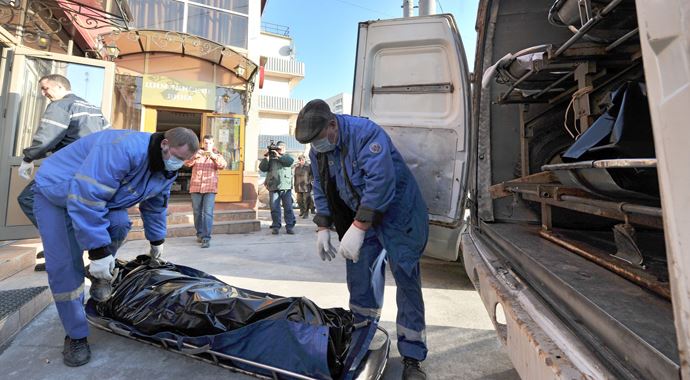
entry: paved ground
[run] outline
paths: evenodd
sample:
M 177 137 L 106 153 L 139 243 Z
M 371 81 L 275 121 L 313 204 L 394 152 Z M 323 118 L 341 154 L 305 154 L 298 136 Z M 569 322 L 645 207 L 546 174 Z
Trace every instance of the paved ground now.
M 311 222 L 300 219 L 294 236 L 284 234 L 284 228 L 279 236 L 270 235 L 267 212 L 261 210 L 262 230 L 253 234 L 213 236 L 211 249 L 200 249 L 193 238 L 167 239 L 165 258 L 173 262 L 191 266 L 210 273 L 229 283 L 240 287 L 287 296 L 303 295 L 313 300 L 321 307 L 348 307 L 344 260 L 339 257 L 331 262 L 322 262 L 315 252 L 315 230 Z M 54 305 L 50 305 L 6 347 L 0 349 L 0 366 L 3 379 L 110 379 L 207 378 L 243 379 L 247 377 L 183 356 L 93 329 L 89 339 L 92 349 L 92 361 L 83 367 L 67 368 L 61 361 L 63 331 Z M 427 336 L 430 353 L 424 365 L 431 379 L 518 379 L 517 375 L 498 341 L 480 299 L 459 264 L 424 259 L 422 264 L 423 288 L 426 306 Z M 395 285 L 390 272 L 387 277 L 382 324 L 395 338 Z M 0 290 L 46 284 L 45 274 L 27 270 L 0 284 Z M 383 379 L 399 379 L 402 367 L 394 343 L 390 361 Z M 147 241 L 135 241 L 125 244 L 118 257 L 131 258 L 146 251 Z

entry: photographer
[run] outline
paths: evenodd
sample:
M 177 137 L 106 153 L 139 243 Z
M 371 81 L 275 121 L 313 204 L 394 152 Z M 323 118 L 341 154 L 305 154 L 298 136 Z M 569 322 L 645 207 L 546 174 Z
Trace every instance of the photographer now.
M 296 222 L 295 216 L 293 210 L 292 189 L 292 165 L 295 159 L 285 154 L 285 143 L 280 141 L 276 144 L 270 143 L 259 166 L 260 171 L 267 173 L 265 185 L 269 191 L 269 197 L 271 210 L 272 224 L 271 223 L 272 234 L 277 235 L 281 227 L 281 213 L 280 206 L 282 202 L 285 219 L 286 230 L 287 234 L 294 234 L 293 228 Z

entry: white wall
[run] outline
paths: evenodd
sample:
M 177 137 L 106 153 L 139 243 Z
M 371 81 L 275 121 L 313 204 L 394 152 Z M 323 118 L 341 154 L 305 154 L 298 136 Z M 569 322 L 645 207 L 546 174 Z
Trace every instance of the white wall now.
M 292 39 L 288 37 L 282 37 L 268 33 L 262 33 L 260 35 L 260 46 L 259 51 L 261 55 L 268 57 L 278 57 L 290 60 L 291 44 Z
M 288 115 L 283 116 L 279 115 L 266 115 L 262 114 L 259 122 L 260 128 L 259 126 L 260 134 L 265 135 L 285 135 L 289 134 L 290 130 L 290 125 L 289 121 L 290 119 Z
M 261 17 L 261 0 L 249 0 L 249 7 L 248 30 L 248 58 L 258 65 L 260 60 L 261 52 L 260 53 Z M 252 96 L 250 109 L 247 122 L 245 128 L 245 163 L 253 163 L 257 161 L 258 139 L 259 132 L 258 119 L 258 96 Z M 245 164 L 245 172 L 251 173 L 255 172 L 255 165 L 251 164 Z M 258 83 L 255 87 L 254 95 L 257 95 Z M 257 82 L 258 80 L 258 72 L 257 74 Z
M 271 77 L 267 75 L 264 80 L 264 87 L 258 92 L 262 95 L 271 96 L 287 97 L 286 98 L 290 97 L 290 92 L 289 79 L 276 77 Z

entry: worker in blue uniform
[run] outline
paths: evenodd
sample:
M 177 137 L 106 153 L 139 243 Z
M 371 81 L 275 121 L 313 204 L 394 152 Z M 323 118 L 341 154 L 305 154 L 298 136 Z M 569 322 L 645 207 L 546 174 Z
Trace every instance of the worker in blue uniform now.
M 175 128 L 163 133 L 151 133 L 122 130 L 107 130 L 85 136 L 47 158 L 37 172 L 34 187 L 34 210 L 45 253 L 46 267 L 49 283 L 61 321 L 66 332 L 63 354 L 63 362 L 69 366 L 80 366 L 90 361 L 90 349 L 87 342 L 88 326 L 84 309 L 84 278 L 85 274 L 82 252 L 87 249 L 90 262 L 89 275 L 92 280 L 91 295 L 106 298 L 107 294 L 94 293 L 93 288 L 107 288 L 112 278 L 116 251 L 123 243 L 131 226 L 127 213 L 128 208 L 138 204 L 144 224 L 145 236 L 150 242 L 149 256 L 156 259 L 162 254 L 166 232 L 166 209 L 171 186 L 177 175 L 177 171 L 199 148 L 198 138 L 191 129 Z
M 397 324 L 398 348 L 403 358 L 405 379 L 426 379 L 420 364 L 427 356 L 424 308 L 421 286 L 419 261 L 428 239 L 428 217 L 427 208 L 415 180 L 401 155 L 383 129 L 375 123 L 365 118 L 334 114 L 323 100 L 316 99 L 307 103 L 298 115 L 295 133 L 298 142 L 311 144 L 310 155 L 314 177 L 313 187 L 316 215 L 313 220 L 318 225 L 317 248 L 322 260 L 335 258 L 336 251 L 330 240 L 329 226 L 334 225 L 340 239 L 338 251 L 347 261 L 347 282 L 350 295 L 350 308 L 358 318 L 379 319 L 382 305 L 382 288 L 382 282 L 372 286 L 371 267 L 384 248 L 397 286 Z
M 23 150 L 23 159 L 17 173 L 29 182 L 17 198 L 18 204 L 24 213 L 34 226 L 37 226 L 33 210 L 33 194 L 32 190 L 34 182 L 31 178 L 34 168 L 34 162 L 63 148 L 81 137 L 109 128 L 109 124 L 98 107 L 75 95 L 71 90 L 71 82 L 65 77 L 58 74 L 52 74 L 41 77 L 38 82 L 42 95 L 50 101 L 38 124 L 30 146 Z M 46 266 L 42 263 L 35 265 L 36 271 L 44 271 Z M 39 252 L 38 258 L 43 257 L 43 252 Z

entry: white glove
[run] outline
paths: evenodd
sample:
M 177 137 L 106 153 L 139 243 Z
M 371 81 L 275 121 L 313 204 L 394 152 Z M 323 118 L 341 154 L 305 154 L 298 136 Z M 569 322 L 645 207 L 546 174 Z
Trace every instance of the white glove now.
M 338 251 L 344 258 L 349 259 L 356 263 L 359 258 L 359 254 L 365 237 L 366 231 L 361 229 L 357 227 L 353 223 L 346 232 L 341 241 L 339 246 Z
M 27 163 L 27 162 L 22 160 L 22 161 L 18 169 L 18 175 L 25 179 L 26 180 L 31 180 L 31 176 L 33 172 L 34 168 L 34 164 L 33 162 Z
M 317 236 L 317 251 L 323 261 L 327 260 L 330 261 L 336 256 L 336 250 L 331 243 L 330 236 L 330 229 L 323 229 L 318 231 Z
M 107 255 L 106 257 L 99 259 L 91 261 L 89 267 L 89 271 L 92 277 L 105 280 L 112 281 L 112 273 L 115 266 L 115 258 L 111 255 Z
M 150 246 L 149 256 L 153 259 L 159 259 L 163 252 L 164 248 L 164 243 L 161 243 L 161 244 L 157 246 L 151 245 Z

